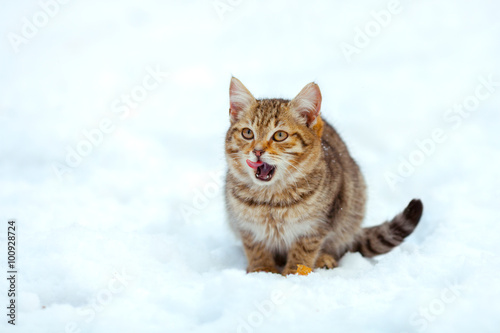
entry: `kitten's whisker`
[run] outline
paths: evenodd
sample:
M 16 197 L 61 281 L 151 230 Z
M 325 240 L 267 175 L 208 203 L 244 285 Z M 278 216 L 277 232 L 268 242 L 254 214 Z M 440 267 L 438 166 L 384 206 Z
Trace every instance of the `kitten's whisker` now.
M 273 156 L 274 158 L 273 162 L 278 163 L 276 162 L 282 161 L 293 167 L 300 173 L 303 175 L 304 175 L 303 173 L 289 162 L 285 160 L 284 160 L 277 156 Z M 285 167 L 285 172 L 287 172 L 290 177 L 290 181 L 291 180 L 294 182 L 295 186 L 295 188 L 298 188 L 298 185 L 291 171 L 286 168 Z M 309 184 L 306 178 L 306 182 Z
M 306 181 L 309 187 L 309 183 L 306 174 L 302 171 L 304 170 L 300 169 L 294 165 L 290 162 L 279 156 L 273 156 L 276 158 L 280 161 L 283 162 L 292 167 L 296 170 L 297 170 L 298 173 L 303 176 L 303 177 Z M 290 176 L 294 178 L 292 174 L 289 170 L 286 171 L 289 171 Z

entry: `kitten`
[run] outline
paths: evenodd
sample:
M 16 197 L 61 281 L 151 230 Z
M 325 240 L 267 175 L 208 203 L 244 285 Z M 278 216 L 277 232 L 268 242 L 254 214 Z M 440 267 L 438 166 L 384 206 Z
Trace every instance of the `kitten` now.
M 419 221 L 423 211 L 421 200 L 413 199 L 404 211 L 389 221 L 371 228 L 360 228 L 365 211 L 366 191 L 365 182 L 358 166 L 352 158 L 340 136 L 320 115 L 322 97 L 318 85 L 309 82 L 292 101 L 281 99 L 256 99 L 239 80 L 233 77 L 230 86 L 230 127 L 226 135 L 225 149 L 228 166 L 225 191 L 227 211 L 231 227 L 241 237 L 248 262 L 247 272 L 280 272 L 284 275 L 296 273 L 298 263 L 313 268 L 333 268 L 347 251 L 359 251 L 363 256 L 370 257 L 388 252 L 412 233 Z

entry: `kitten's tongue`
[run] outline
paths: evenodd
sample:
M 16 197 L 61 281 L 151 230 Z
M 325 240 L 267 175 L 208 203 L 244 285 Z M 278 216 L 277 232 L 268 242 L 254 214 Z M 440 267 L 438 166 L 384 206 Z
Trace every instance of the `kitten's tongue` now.
M 260 166 L 261 166 L 266 163 L 260 161 L 254 162 L 248 159 L 246 161 L 248 165 L 249 166 L 254 169 L 256 169 Z

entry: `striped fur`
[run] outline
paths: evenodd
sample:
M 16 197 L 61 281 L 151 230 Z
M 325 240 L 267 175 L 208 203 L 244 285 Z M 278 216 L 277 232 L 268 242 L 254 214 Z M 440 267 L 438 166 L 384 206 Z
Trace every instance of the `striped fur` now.
M 232 229 L 241 237 L 248 261 L 248 272 L 261 271 L 280 272 L 285 275 L 295 273 L 298 264 L 313 267 L 335 268 L 339 259 L 348 251 L 358 251 L 363 255 L 369 257 L 387 252 L 402 242 L 415 228 L 421 216 L 423 207 L 419 200 L 413 200 L 405 210 L 391 221 L 376 227 L 362 229 L 361 224 L 365 213 L 366 187 L 362 174 L 337 132 L 320 116 L 321 94 L 318 85 L 309 83 L 293 100 L 275 99 L 255 99 L 239 80 L 232 78 L 230 90 L 230 115 L 231 125 L 226 134 L 225 150 L 228 167 L 225 192 L 228 217 Z M 265 182 L 256 178 L 256 170 L 247 165 L 246 160 L 254 162 L 261 161 L 276 167 L 271 180 Z M 285 131 L 289 136 L 279 143 L 272 137 L 277 131 Z M 252 130 L 253 138 L 249 140 L 242 136 L 243 129 Z M 255 151 L 260 151 L 262 155 L 257 156 Z
M 423 206 L 420 200 L 413 199 L 408 206 L 403 212 L 396 216 L 390 221 L 388 221 L 380 225 L 363 229 L 362 233 L 360 233 L 357 240 L 352 249 L 359 252 L 366 257 L 371 257 L 389 252 L 393 248 L 401 244 L 406 237 L 411 234 L 416 227 L 421 217 L 423 210 Z

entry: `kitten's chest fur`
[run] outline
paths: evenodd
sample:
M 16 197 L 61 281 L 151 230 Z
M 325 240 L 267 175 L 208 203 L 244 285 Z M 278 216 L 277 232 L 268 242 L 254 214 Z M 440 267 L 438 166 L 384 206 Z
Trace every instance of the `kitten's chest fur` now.
M 317 194 L 313 192 L 302 189 L 291 188 L 278 193 L 258 193 L 242 186 L 235 185 L 230 189 L 231 193 L 228 197 L 228 205 L 235 208 L 230 211 L 235 215 L 231 220 L 237 230 L 244 230 L 252 233 L 256 241 L 264 243 L 270 248 L 280 250 L 287 250 L 298 237 L 311 233 L 323 222 L 320 213 L 308 209 L 305 198 L 310 196 L 312 200 Z M 229 174 L 228 179 L 232 178 Z

